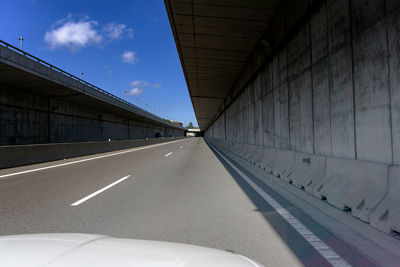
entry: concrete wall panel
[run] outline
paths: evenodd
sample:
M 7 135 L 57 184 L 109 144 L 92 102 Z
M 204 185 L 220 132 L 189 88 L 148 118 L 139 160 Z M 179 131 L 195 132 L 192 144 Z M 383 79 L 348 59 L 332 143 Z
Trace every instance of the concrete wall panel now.
M 263 146 L 263 107 L 262 109 L 263 104 L 261 100 L 260 100 L 256 102 L 254 106 L 254 135 L 255 137 L 254 144 L 259 146 Z
M 300 75 L 298 80 L 299 82 L 299 90 L 300 96 L 299 100 L 300 110 L 300 151 L 303 152 L 314 153 L 313 120 L 313 98 L 312 89 L 311 74 L 311 70 L 307 70 Z
M 350 1 L 346 0 L 327 0 L 327 18 L 328 36 L 329 44 L 328 48 L 329 52 L 333 52 L 346 45 L 350 45 L 351 38 L 350 17 L 349 5 Z
M 386 7 L 385 0 L 352 0 L 351 3 L 352 23 L 352 27 L 355 34 L 359 33 L 365 30 L 374 25 L 383 17 L 384 17 L 386 12 L 385 7 Z
M 280 95 L 280 89 L 278 88 L 273 91 L 273 97 L 274 117 L 274 146 L 277 148 L 281 148 L 282 146 L 281 126 L 281 114 Z M 285 83 L 285 89 L 287 85 Z
M 273 91 L 272 82 L 272 74 L 271 70 L 272 66 L 271 63 L 268 63 L 263 70 L 261 76 L 262 84 L 261 82 L 261 87 L 262 97 L 272 92 Z
M 326 58 L 313 66 L 313 102 L 314 112 L 313 116 L 314 124 L 314 139 L 315 153 L 329 156 L 331 153 L 331 138 L 330 115 L 330 85 L 329 80 L 328 59 Z
M 386 0 L 386 5 L 388 14 L 389 13 L 393 13 L 392 12 L 396 13 L 399 11 L 395 9 L 398 9 L 400 6 L 400 0 Z
M 290 149 L 296 151 L 300 151 L 300 136 L 301 132 L 300 125 L 301 124 L 300 119 L 300 106 L 299 104 L 300 98 L 297 78 L 296 78 L 288 82 L 289 86 L 289 110 L 290 144 Z
M 279 85 L 287 80 L 287 51 L 284 47 L 284 49 L 282 49 L 278 56 L 279 66 Z
M 379 162 L 392 162 L 391 139 L 390 114 L 390 97 L 388 75 L 386 31 L 385 21 L 382 21 L 371 27 L 359 34 L 355 34 L 354 41 L 354 82 L 356 121 L 357 158 L 363 160 L 367 160 Z
M 280 114 L 279 112 L 280 120 L 280 126 L 281 142 L 281 146 L 279 146 L 283 149 L 289 149 L 290 147 L 290 134 L 291 130 L 289 124 L 289 100 L 287 83 L 283 83 L 280 87 L 279 91 Z
M 327 56 L 328 52 L 327 21 L 326 8 L 326 4 L 324 3 L 321 8 L 319 12 L 312 18 L 310 23 L 311 33 L 312 63 L 314 64 L 318 62 Z
M 301 73 L 307 69 L 311 67 L 311 51 L 310 44 L 311 46 L 310 25 L 306 24 L 300 31 L 297 37 L 297 51 L 298 57 L 297 61 L 298 67 L 298 73 Z
M 330 71 L 330 75 L 332 76 L 331 97 L 331 125 L 332 147 L 332 155 L 337 157 L 354 158 L 355 156 L 354 120 L 353 99 L 352 71 L 351 54 L 350 46 L 338 50 L 337 52 L 331 54 L 330 59 L 331 66 Z
M 391 98 L 391 109 L 392 131 L 393 145 L 392 143 L 393 151 L 393 164 L 400 164 L 400 10 L 391 13 L 388 17 L 388 29 L 389 51 L 390 56 L 389 61 L 390 80 Z M 400 7 L 400 0 L 399 5 Z
M 273 93 L 270 93 L 263 98 L 262 102 L 263 114 L 262 112 L 263 126 L 263 142 L 264 146 L 270 147 L 274 147 L 275 138 L 274 137 L 274 102 Z
M 279 66 L 278 57 L 274 57 L 272 61 L 272 84 L 273 88 L 277 88 L 279 85 L 280 78 L 279 77 Z
M 262 72 L 260 72 L 257 76 L 254 82 L 254 89 L 253 102 L 256 102 L 261 100 L 262 96 L 261 90 L 262 84 Z
M 252 104 L 252 105 L 248 107 L 247 112 L 248 128 L 247 130 L 249 138 L 247 139 L 249 140 L 248 143 L 251 144 L 255 144 L 255 121 L 254 104 Z

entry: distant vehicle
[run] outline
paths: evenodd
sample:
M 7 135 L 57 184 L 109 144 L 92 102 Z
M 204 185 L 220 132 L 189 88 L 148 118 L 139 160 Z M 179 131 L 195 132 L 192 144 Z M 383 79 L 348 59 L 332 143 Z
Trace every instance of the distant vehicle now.
M 121 267 L 130 266 L 144 266 L 159 267 L 163 266 L 176 267 L 180 266 L 191 267 L 197 267 L 204 266 L 211 267 L 216 266 L 243 267 L 263 266 L 243 256 L 229 252 L 205 247 L 175 243 L 143 240 L 127 239 L 119 239 L 101 235 L 81 234 L 56 233 L 54 234 L 38 234 L 7 236 L 0 237 L 0 252 L 1 266 L 22 266 L 26 267 L 41 266 L 55 266 L 59 267 L 82 266 L 104 266 L 102 267 L 115 266 Z
M 155 134 L 155 138 L 162 138 L 163 137 L 162 133 L 158 132 L 156 133 Z

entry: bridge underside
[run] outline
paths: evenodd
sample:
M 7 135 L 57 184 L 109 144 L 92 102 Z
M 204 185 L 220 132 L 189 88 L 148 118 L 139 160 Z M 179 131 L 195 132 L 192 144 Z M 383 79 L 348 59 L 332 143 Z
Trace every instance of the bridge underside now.
M 295 26 L 297 21 L 302 18 L 311 7 L 310 1 L 281 1 L 277 0 L 269 1 L 260 0 L 238 1 L 221 0 L 217 1 L 181 1 L 167 0 L 165 2 L 192 101 L 198 122 L 201 129 L 206 130 L 225 108 L 235 96 L 238 90 L 237 83 L 243 84 L 248 81 L 237 80 L 241 74 L 249 78 L 262 62 L 275 51 Z M 250 70 L 244 68 L 249 65 Z

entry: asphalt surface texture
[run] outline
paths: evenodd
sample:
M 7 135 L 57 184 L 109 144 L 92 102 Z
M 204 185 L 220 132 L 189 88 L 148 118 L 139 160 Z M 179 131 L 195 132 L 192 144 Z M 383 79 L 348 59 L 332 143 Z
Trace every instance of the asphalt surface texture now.
M 119 154 L 115 152 L 94 155 L 59 161 L 0 170 L 0 235 L 65 232 L 109 235 L 113 237 L 156 240 L 193 244 L 231 251 L 253 259 L 267 266 L 330 266 L 329 262 L 316 250 L 270 205 L 247 183 L 201 138 L 189 138 L 137 150 L 126 150 Z M 368 266 L 373 265 L 351 248 L 333 237 L 329 231 L 303 214 L 281 197 L 270 191 L 272 197 L 332 248 L 339 255 L 352 266 Z M 262 184 L 261 189 L 268 191 L 266 186 Z

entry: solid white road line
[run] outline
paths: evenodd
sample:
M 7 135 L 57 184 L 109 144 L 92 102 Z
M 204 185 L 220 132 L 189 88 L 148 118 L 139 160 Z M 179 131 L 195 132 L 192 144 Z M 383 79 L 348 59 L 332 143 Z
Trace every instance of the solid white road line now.
M 128 175 L 114 182 L 99 190 L 77 201 L 71 204 L 71 206 L 77 206 L 93 197 L 108 189 L 121 182 L 130 177 L 132 175 Z
M 29 170 L 18 172 L 8 174 L 0 175 L 0 179 L 3 178 L 17 175 L 22 174 L 34 172 L 49 169 L 64 166 L 70 165 L 83 162 L 99 159 L 113 156 L 132 152 L 151 148 L 163 145 L 165 145 L 177 142 L 183 141 L 184 139 L 183 140 L 179 140 L 168 142 L 157 144 L 141 147 L 125 151 L 108 154 L 80 160 L 64 163 L 48 166 Z
M 171 152 L 165 155 L 163 156 L 166 157 L 167 157 L 173 153 Z
M 209 143 L 215 150 L 248 184 L 270 205 L 297 231 L 303 238 L 331 264 L 334 266 L 352 266 L 336 253 L 324 242 L 320 239 L 314 234 L 304 225 L 299 221 L 288 211 L 277 202 L 268 194 L 239 169 L 230 161 L 217 149 L 213 145 Z

